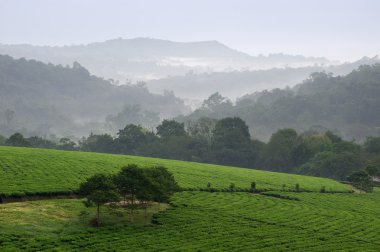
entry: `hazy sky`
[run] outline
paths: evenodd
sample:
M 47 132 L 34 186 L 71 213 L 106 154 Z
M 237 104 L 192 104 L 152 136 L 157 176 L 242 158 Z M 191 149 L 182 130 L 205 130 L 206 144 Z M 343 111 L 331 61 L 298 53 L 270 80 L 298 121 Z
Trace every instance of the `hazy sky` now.
M 0 0 L 0 43 L 26 43 L 42 45 L 52 45 L 77 44 L 101 41 L 119 37 L 127 38 L 148 37 L 180 41 L 217 40 L 233 48 L 255 55 L 282 52 L 292 54 L 303 54 L 309 56 L 325 56 L 331 59 L 354 60 L 364 55 L 373 56 L 380 53 L 380 0 L 263 0 L 259 1 L 249 0 L 133 0 L 19 0 Z

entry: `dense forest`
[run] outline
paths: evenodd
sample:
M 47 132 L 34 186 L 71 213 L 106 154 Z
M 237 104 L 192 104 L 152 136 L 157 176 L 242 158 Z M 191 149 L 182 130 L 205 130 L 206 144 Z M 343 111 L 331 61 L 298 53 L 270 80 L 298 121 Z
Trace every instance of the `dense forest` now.
M 8 136 L 17 131 L 27 136 L 40 135 L 51 139 L 68 137 L 76 139 L 91 132 L 96 133 L 107 133 L 113 135 L 120 129 L 131 123 L 153 130 L 164 119 L 173 118 L 186 124 L 203 117 L 218 119 L 226 117 L 240 117 L 247 123 L 254 138 L 267 142 L 273 133 L 282 128 L 293 128 L 300 132 L 311 130 L 322 132 L 330 130 L 341 135 L 344 139 L 362 142 L 369 136 L 379 136 L 380 119 L 377 112 L 380 102 L 380 90 L 378 86 L 380 64 L 363 65 L 345 76 L 336 76 L 324 72 L 314 73 L 300 84 L 292 88 L 276 89 L 244 95 L 233 102 L 216 92 L 204 101 L 202 106 L 189 114 L 190 110 L 181 99 L 168 91 L 161 95 L 151 93 L 143 82 L 117 86 L 112 80 L 106 80 L 92 75 L 76 61 L 72 66 L 45 64 L 34 60 L 14 59 L 8 56 L 0 56 L 0 134 Z M 221 75 L 217 78 L 227 77 L 227 82 L 234 73 Z M 253 77 L 247 73 L 246 79 Z M 276 70 L 282 72 L 289 70 Z
M 17 59 L 0 55 L 0 134 L 8 135 L 16 131 L 29 135 L 34 134 L 48 136 L 53 134 L 59 136 L 77 136 L 88 134 L 92 131 L 101 131 L 112 132 L 128 123 L 135 123 L 150 128 L 159 124 L 162 118 L 170 117 L 184 113 L 188 111 L 182 100 L 175 97 L 173 93 L 167 92 L 163 95 L 151 94 L 142 82 L 135 85 L 113 85 L 112 80 L 106 80 L 92 75 L 76 61 L 72 66 L 67 66 L 47 64 L 33 60 Z
M 321 133 L 316 131 L 298 132 L 289 128 L 280 129 L 272 135 L 268 143 L 262 142 L 251 137 L 248 126 L 243 120 L 237 117 L 231 117 L 218 120 L 207 118 L 202 118 L 187 125 L 173 120 L 165 120 L 157 127 L 155 132 L 133 124 L 129 124 L 119 130 L 116 137 L 106 134 L 95 134 L 91 133 L 88 137 L 84 137 L 77 143 L 68 138 L 62 138 L 57 141 L 53 141 L 36 136 L 25 138 L 18 132 L 7 138 L 0 136 L 0 145 L 32 147 L 109 153 L 138 155 L 227 165 L 309 175 L 327 177 L 344 180 L 353 172 L 366 169 L 374 176 L 380 176 L 380 137 L 368 137 L 363 145 L 350 141 L 346 141 L 337 135 L 329 131 Z
M 254 137 L 263 140 L 269 140 L 272 133 L 282 128 L 293 128 L 299 131 L 313 130 L 322 132 L 329 130 L 340 133 L 344 139 L 354 139 L 360 142 L 364 141 L 367 136 L 376 136 L 380 134 L 380 116 L 379 112 L 380 102 L 380 64 L 371 65 L 363 65 L 344 76 L 334 76 L 326 72 L 314 73 L 307 79 L 293 88 L 277 89 L 269 91 L 257 92 L 253 94 L 244 96 L 237 100 L 235 104 L 217 92 L 204 101 L 202 107 L 188 116 L 177 118 L 181 121 L 188 122 L 204 117 L 219 119 L 230 116 L 238 116 L 247 122 Z

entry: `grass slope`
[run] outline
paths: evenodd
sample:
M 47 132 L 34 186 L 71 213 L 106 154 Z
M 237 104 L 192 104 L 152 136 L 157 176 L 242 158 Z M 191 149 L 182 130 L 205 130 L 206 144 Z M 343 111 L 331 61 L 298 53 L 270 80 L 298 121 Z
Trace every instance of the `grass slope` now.
M 177 193 L 172 199 L 173 207 L 154 216 L 158 224 L 132 225 L 128 224 L 110 225 L 99 228 L 92 228 L 80 221 L 79 212 L 84 209 L 79 200 L 55 200 L 15 203 L 0 205 L 0 247 L 2 251 L 168 251 L 380 251 L 380 219 L 380 190 L 375 190 L 374 194 L 332 194 L 310 193 L 283 193 L 296 198 L 300 201 L 282 199 L 246 193 L 227 193 L 187 192 Z
M 0 147 L 0 176 L 2 181 L 0 185 L 0 193 L 6 195 L 30 193 L 69 192 L 77 189 L 80 183 L 93 174 L 100 172 L 114 173 L 127 164 L 134 163 L 144 166 L 162 165 L 168 168 L 174 175 L 180 186 L 187 188 L 205 188 L 209 181 L 213 188 L 227 188 L 231 182 L 241 188 L 249 188 L 252 181 L 256 181 L 258 189 L 279 190 L 284 183 L 288 189 L 292 189 L 298 183 L 302 189 L 317 191 L 323 186 L 329 191 L 350 191 L 349 187 L 331 179 L 313 177 L 248 169 L 190 162 L 132 156 L 63 151 L 42 149 L 7 147 Z

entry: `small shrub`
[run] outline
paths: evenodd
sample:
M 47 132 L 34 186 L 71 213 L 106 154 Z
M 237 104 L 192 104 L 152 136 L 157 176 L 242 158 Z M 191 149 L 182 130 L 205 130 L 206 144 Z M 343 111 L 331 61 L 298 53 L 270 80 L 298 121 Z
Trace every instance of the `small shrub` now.
M 256 182 L 251 182 L 251 192 L 255 192 L 256 190 Z
M 322 186 L 320 190 L 320 193 L 326 193 L 326 190 L 325 186 Z
M 229 187 L 230 191 L 234 191 L 236 187 L 234 183 L 230 183 Z
M 298 192 L 300 191 L 300 186 L 298 182 L 295 186 L 295 191 Z

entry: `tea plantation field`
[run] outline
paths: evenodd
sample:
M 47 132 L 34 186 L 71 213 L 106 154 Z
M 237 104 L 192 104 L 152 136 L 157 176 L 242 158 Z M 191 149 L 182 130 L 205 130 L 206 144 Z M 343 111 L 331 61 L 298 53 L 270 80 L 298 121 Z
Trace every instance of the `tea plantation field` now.
M 134 163 L 144 166 L 162 165 L 168 168 L 174 175 L 180 186 L 184 188 L 205 188 L 209 181 L 213 188 L 226 188 L 232 183 L 241 188 L 249 188 L 251 183 L 255 180 L 258 189 L 279 190 L 285 184 L 287 189 L 294 189 L 296 183 L 300 184 L 301 189 L 319 191 L 323 185 L 327 191 L 334 191 L 347 192 L 351 190 L 348 186 L 329 179 L 287 174 L 240 168 L 197 163 L 132 156 L 63 151 L 42 149 L 7 147 L 0 147 L 0 194 L 7 195 L 59 192 L 68 192 L 76 190 L 81 182 L 90 176 L 98 172 L 115 173 L 127 164 Z
M 147 217 L 138 212 L 134 222 L 130 222 L 130 216 L 124 209 L 110 210 L 105 206 L 101 208 L 104 225 L 98 228 L 88 226 L 88 221 L 95 213 L 94 208 L 85 208 L 82 199 L 54 199 L 0 204 L 0 251 L 356 251 L 380 251 L 380 189 L 376 187 L 373 193 L 351 193 L 351 188 L 334 180 L 232 167 L 131 156 L 22 148 L 0 147 L 0 191 L 2 195 L 14 195 L 69 192 L 77 189 L 78 185 L 88 177 L 97 172 L 116 173 L 121 167 L 130 163 L 136 163 L 142 166 L 164 165 L 172 172 L 180 185 L 189 190 L 173 194 L 170 206 L 157 204 L 149 209 Z M 272 190 L 259 194 L 245 192 L 203 192 L 195 189 L 205 188 L 209 181 L 214 188 L 225 189 L 232 183 L 241 188 L 249 188 L 251 181 L 256 181 L 258 189 Z M 297 183 L 309 192 L 291 192 Z M 322 186 L 328 191 L 337 193 L 319 193 Z M 289 191 L 282 191 L 284 183 Z
M 246 193 L 183 192 L 175 194 L 171 201 L 174 206 L 155 215 L 155 224 L 146 224 L 138 225 L 123 223 L 96 228 L 92 228 L 81 221 L 79 214 L 84 208 L 79 200 L 54 200 L 13 203 L 0 205 L 0 251 L 169 251 L 380 251 L 380 189 L 371 194 L 283 193 L 300 199 L 296 201 Z

